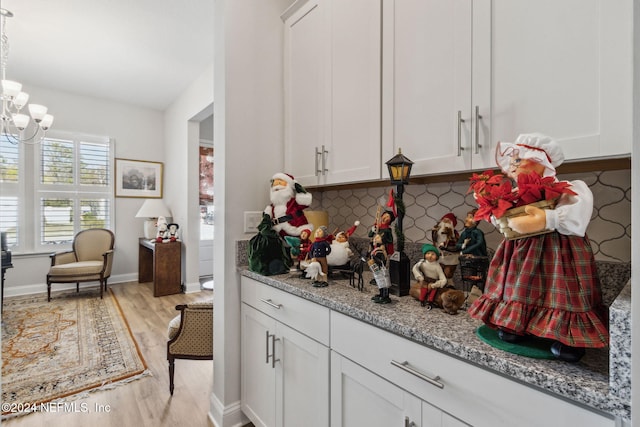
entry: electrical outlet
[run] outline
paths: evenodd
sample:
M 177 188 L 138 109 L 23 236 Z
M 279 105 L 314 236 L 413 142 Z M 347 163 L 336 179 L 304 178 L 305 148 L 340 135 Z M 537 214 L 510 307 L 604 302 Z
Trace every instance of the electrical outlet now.
M 262 220 L 262 212 L 258 211 L 244 211 L 244 233 L 258 233 L 258 226 Z

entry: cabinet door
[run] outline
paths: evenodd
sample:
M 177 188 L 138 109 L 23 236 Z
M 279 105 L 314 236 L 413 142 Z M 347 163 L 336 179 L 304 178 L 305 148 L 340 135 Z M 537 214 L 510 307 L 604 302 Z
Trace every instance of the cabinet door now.
M 278 322 L 276 332 L 277 339 L 275 353 L 276 359 L 276 426 L 286 426 L 329 427 L 329 348 Z
M 525 0 L 474 0 L 474 12 L 491 18 L 479 23 L 474 30 L 474 39 L 483 50 L 474 51 L 474 55 L 481 63 L 474 63 L 474 70 L 482 73 L 474 81 L 473 88 L 483 93 L 474 93 L 474 105 L 479 105 L 483 114 L 482 124 L 490 126 L 490 141 L 513 141 L 520 133 L 541 132 L 549 135 L 561 142 L 566 159 L 572 159 L 625 154 L 630 153 L 631 143 L 632 4 L 631 0 L 610 1 L 604 0 L 542 0 L 533 2 Z M 487 152 L 483 157 L 485 163 L 494 166 L 493 153 Z
M 284 162 L 286 172 L 291 174 L 303 185 L 317 184 L 321 166 L 321 153 L 325 140 L 326 116 L 326 87 L 325 66 L 327 59 L 326 43 L 323 35 L 325 30 L 324 5 L 321 1 L 310 1 L 305 3 L 290 16 L 285 19 L 284 47 L 285 117 L 285 153 Z
M 329 126 L 330 142 L 325 161 L 327 171 L 322 174 L 322 182 L 328 184 L 377 179 L 381 178 L 381 125 L 381 2 L 368 0 L 326 0 L 329 11 L 329 27 L 330 60 L 327 64 L 327 74 L 330 78 L 329 87 L 330 92 L 328 109 L 330 116 Z
M 383 158 L 390 159 L 401 147 L 402 153 L 414 162 L 412 174 L 417 175 L 470 169 L 471 165 L 471 56 L 472 1 L 468 0 L 397 0 L 384 2 L 383 53 Z
M 421 422 L 421 403 L 419 399 L 337 353 L 332 351 L 331 356 L 331 427 L 340 427 L 361 426 L 374 427 L 405 426 L 413 425 L 419 427 Z
M 274 334 L 276 322 L 271 318 L 243 303 L 241 309 L 241 406 L 242 410 L 256 426 L 275 426 L 276 414 L 275 385 L 276 371 L 272 365 L 272 361 L 269 355 L 273 355 L 273 343 L 267 333 Z

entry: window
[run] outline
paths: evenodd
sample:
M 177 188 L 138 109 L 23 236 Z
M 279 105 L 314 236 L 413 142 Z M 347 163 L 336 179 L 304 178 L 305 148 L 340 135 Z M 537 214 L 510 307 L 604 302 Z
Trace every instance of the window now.
M 100 227 L 113 229 L 113 191 L 111 174 L 113 159 L 113 145 L 108 138 L 73 135 L 65 135 L 58 137 L 48 137 L 39 144 L 31 145 L 19 144 L 14 146 L 5 137 L 0 137 L 0 188 L 2 205 L 0 209 L 0 230 L 7 232 L 7 243 L 14 250 L 20 252 L 37 252 L 58 250 L 71 243 L 76 233 L 84 229 Z

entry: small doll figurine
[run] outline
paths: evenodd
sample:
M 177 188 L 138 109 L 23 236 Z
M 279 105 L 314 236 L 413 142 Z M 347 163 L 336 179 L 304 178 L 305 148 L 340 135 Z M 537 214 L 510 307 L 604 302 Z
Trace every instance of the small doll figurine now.
M 483 232 L 477 228 L 477 223 L 474 218 L 477 208 L 467 213 L 464 223 L 464 228 L 455 246 L 456 250 L 461 252 L 462 255 L 487 256 L 487 252 L 486 243 Z
M 383 235 L 378 233 L 373 236 L 373 248 L 370 253 L 370 258 L 368 262 L 370 268 L 374 274 L 374 278 L 372 280 L 372 284 L 377 285 L 379 289 L 379 294 L 371 298 L 375 303 L 384 304 L 392 303 L 389 294 L 390 280 L 387 268 L 388 255 L 386 251 L 386 246 L 383 241 Z
M 437 289 L 444 288 L 447 284 L 447 278 L 444 273 L 443 269 L 438 261 L 440 255 L 439 251 L 434 245 L 428 244 L 422 245 L 423 259 L 417 262 L 412 268 L 412 272 L 417 283 L 414 287 L 414 292 L 419 292 L 419 300 L 424 303 L 431 303 L 435 300 Z
M 317 287 L 324 287 L 328 286 L 327 277 L 328 279 L 328 272 L 327 255 L 331 252 L 331 248 L 327 228 L 324 226 L 319 226 L 314 235 L 314 241 L 311 245 L 309 251 L 309 257 L 311 257 L 311 263 L 306 269 L 306 275 L 313 280 L 312 286 Z
M 301 266 L 302 261 L 307 259 L 311 244 L 312 243 L 310 239 L 311 233 L 311 229 L 305 228 L 300 233 L 300 237 L 290 236 L 284 236 L 285 240 L 290 247 L 291 256 L 298 260 L 296 269 L 292 267 L 292 271 L 297 271 L 302 269 Z
M 353 252 L 350 247 L 349 238 L 355 231 L 360 222 L 355 220 L 355 224 L 346 231 L 341 231 L 336 234 L 334 239 L 331 244 L 331 251 L 329 255 L 327 255 L 327 261 L 329 266 L 341 266 L 348 265 L 350 260 L 353 256 Z
M 389 210 L 385 210 L 377 219 L 376 217 L 376 223 L 369 232 L 368 235 L 369 238 L 373 239 L 376 234 L 381 234 L 382 243 L 384 243 L 386 247 L 386 252 L 388 256 L 392 255 L 394 251 L 394 244 L 393 233 L 391 227 L 392 222 L 395 220 L 395 216 L 393 212 Z
M 432 237 L 433 245 L 439 249 L 440 253 L 439 261 L 448 280 L 449 284 L 453 285 L 453 276 L 459 262 L 458 257 L 458 250 L 455 249 L 459 238 L 459 233 L 455 228 L 457 225 L 457 219 L 453 213 L 446 213 L 432 230 Z
M 168 224 L 168 231 L 169 241 L 173 242 L 176 241 L 180 241 L 179 234 L 179 225 L 176 223 L 172 223 Z
M 161 216 L 159 216 L 157 222 L 157 229 L 156 240 L 155 238 L 156 243 L 161 243 L 165 241 L 165 239 L 169 239 L 168 225 L 165 217 Z
M 525 237 L 502 241 L 489 265 L 484 293 L 469 308 L 469 315 L 498 330 L 498 337 L 507 342 L 517 342 L 532 336 L 553 340 L 550 350 L 557 359 L 569 362 L 578 362 L 588 348 L 602 348 L 608 345 L 609 337 L 603 302 L 592 249 L 586 231 L 593 209 L 593 196 L 588 186 L 582 181 L 566 182 L 572 191 L 560 193 L 555 209 L 541 209 L 530 205 L 525 208 L 525 215 L 508 219 L 508 226 L 519 234 L 536 233 Z M 502 171 L 517 182 L 518 190 L 526 190 L 526 184 L 539 180 L 558 182 L 555 169 L 565 160 L 561 148 L 552 138 L 539 134 L 519 135 L 514 143 L 499 143 L 496 152 L 496 160 Z

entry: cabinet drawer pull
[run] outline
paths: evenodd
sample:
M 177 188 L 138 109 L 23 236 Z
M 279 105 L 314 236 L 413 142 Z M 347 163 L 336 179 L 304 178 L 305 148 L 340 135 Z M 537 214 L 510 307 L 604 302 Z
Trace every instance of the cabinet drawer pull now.
M 462 131 L 462 125 L 465 121 L 462 117 L 462 112 L 460 109 L 457 114 L 457 125 L 458 151 L 457 156 L 461 156 L 461 151 L 465 149 L 462 146 L 462 139 L 461 135 Z
M 444 384 L 440 382 L 439 383 L 440 377 L 436 376 L 432 378 L 410 366 L 409 362 L 406 361 L 402 362 L 398 362 L 392 359 L 391 364 L 433 385 L 439 388 L 444 388 Z
M 479 106 L 475 106 L 475 154 L 479 154 L 479 148 L 483 147 L 482 146 L 479 142 L 480 141 L 479 124 L 480 120 L 482 119 L 482 115 L 479 114 Z
M 260 301 L 268 305 L 277 309 L 280 309 L 282 306 L 282 304 L 280 304 L 272 303 L 274 302 L 270 299 L 260 299 Z

